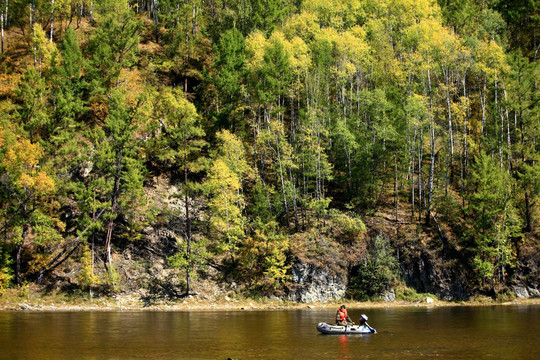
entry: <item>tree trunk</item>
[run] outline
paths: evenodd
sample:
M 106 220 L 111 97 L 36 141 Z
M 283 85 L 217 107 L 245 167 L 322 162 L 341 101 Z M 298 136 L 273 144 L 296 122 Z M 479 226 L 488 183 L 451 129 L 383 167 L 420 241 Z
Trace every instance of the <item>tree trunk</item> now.
M 431 80 L 429 67 L 427 71 L 428 89 L 430 101 L 430 125 L 429 129 L 430 135 L 430 153 L 431 157 L 430 166 L 430 171 L 428 185 L 428 189 L 426 209 L 425 220 L 426 225 L 429 225 L 430 221 L 430 217 L 431 205 L 433 190 L 433 183 L 435 160 L 435 132 L 434 125 L 432 117 L 433 113 Z
M 32 4 L 29 6 L 31 7 L 30 14 L 30 22 L 31 28 L 33 32 L 34 38 L 35 36 L 35 31 L 34 27 L 35 19 L 35 0 L 32 0 Z M 36 48 L 35 41 L 33 41 L 32 44 L 34 56 L 34 67 L 37 67 L 37 52 Z
M 90 21 L 93 25 L 94 22 L 93 9 L 93 1 L 91 1 L 90 4 Z
M 525 213 L 526 221 L 525 232 L 531 232 L 532 230 L 531 211 L 531 204 L 530 195 L 528 191 L 525 191 Z
M 506 102 L 505 107 L 505 115 L 507 128 L 507 132 L 508 160 L 508 173 L 510 173 L 512 166 L 512 159 L 511 138 L 511 134 L 510 125 L 509 114 L 508 105 L 507 92 L 505 88 L 504 90 L 505 102 Z
M 53 38 L 54 22 L 54 0 L 51 0 L 51 19 L 50 36 L 50 40 L 51 44 L 53 42 Z
M 453 127 L 452 114 L 451 108 L 450 87 L 449 70 L 447 67 L 445 77 L 446 87 L 446 91 L 447 113 L 448 111 L 447 117 L 448 121 L 449 139 L 450 154 L 448 164 L 449 168 L 449 172 L 447 182 L 447 184 L 449 180 L 451 183 L 452 175 L 453 160 L 454 152 Z
M 3 53 L 4 53 L 4 12 L 2 12 L 0 13 L 1 29 L 1 45 L 0 52 Z
M 298 231 L 299 227 L 299 223 L 298 208 L 297 204 L 296 187 L 293 177 L 291 168 L 289 168 L 289 178 L 292 186 L 293 206 L 294 216 L 295 226 L 295 230 Z
M 429 225 L 433 191 L 434 170 L 435 164 L 435 133 L 434 126 L 435 125 L 431 124 L 430 131 L 431 156 L 430 172 L 429 177 L 428 193 L 427 206 L 425 220 L 426 225 Z
M 186 218 L 186 238 L 188 258 L 189 264 L 186 270 L 186 295 L 189 295 L 191 291 L 191 283 L 190 274 L 192 270 L 193 266 L 191 243 L 191 224 L 189 208 L 188 185 L 187 187 L 188 179 L 188 174 L 187 159 L 184 155 L 184 181 L 185 191 L 184 189 L 185 197 L 184 195 Z
M 16 256 L 15 277 L 15 284 L 17 285 L 21 285 L 22 281 L 21 274 L 21 256 L 23 243 L 16 245 Z M 22 241 L 24 242 L 24 237 Z
M 159 31 L 158 12 L 158 0 L 154 0 L 153 10 L 153 14 L 155 27 L 155 40 L 157 44 L 159 41 Z
M 421 126 L 420 131 L 420 140 L 418 146 L 418 183 L 417 181 L 418 187 L 418 221 L 421 221 L 422 211 L 422 168 L 423 146 L 423 129 Z
M 411 220 L 413 220 L 415 216 L 415 149 L 416 143 L 417 129 L 416 124 L 414 130 L 414 135 L 412 144 L 411 149 Z
M 279 141 L 277 133 L 276 136 L 276 150 L 280 172 L 280 179 L 282 188 L 282 192 L 284 203 L 287 226 L 288 228 L 289 226 L 289 221 L 288 206 L 285 187 L 284 180 L 282 164 L 281 157 L 279 149 Z
M 483 135 L 486 121 L 486 99 L 487 79 L 487 75 L 484 76 L 483 86 L 480 90 L 480 97 L 482 113 L 481 130 L 481 135 Z
M 111 213 L 116 215 L 118 204 L 118 199 L 120 191 L 120 180 L 122 169 L 122 163 L 123 155 L 122 151 L 120 151 L 117 158 L 115 176 L 112 196 L 111 197 Z M 107 226 L 107 231 L 105 243 L 106 260 L 106 264 L 112 265 L 111 246 L 112 233 L 114 228 L 114 223 L 115 219 L 111 218 Z
M 398 191 L 398 175 L 397 156 L 397 150 L 394 154 L 394 158 L 395 182 L 394 186 L 395 206 L 395 221 L 398 222 L 398 206 L 399 202 Z

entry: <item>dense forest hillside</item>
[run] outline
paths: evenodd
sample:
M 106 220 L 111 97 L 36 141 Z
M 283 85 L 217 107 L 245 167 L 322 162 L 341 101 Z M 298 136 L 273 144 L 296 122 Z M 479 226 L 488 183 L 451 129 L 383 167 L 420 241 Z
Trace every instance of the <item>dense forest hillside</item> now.
M 93 295 L 135 290 L 146 296 L 229 293 L 306 301 L 346 297 L 363 300 L 428 291 L 446 299 L 466 299 L 477 294 L 493 296 L 540 296 L 540 124 L 538 52 L 540 48 L 539 0 L 184 0 L 5 0 L 0 6 L 2 31 L 0 66 L 0 291 L 35 283 Z

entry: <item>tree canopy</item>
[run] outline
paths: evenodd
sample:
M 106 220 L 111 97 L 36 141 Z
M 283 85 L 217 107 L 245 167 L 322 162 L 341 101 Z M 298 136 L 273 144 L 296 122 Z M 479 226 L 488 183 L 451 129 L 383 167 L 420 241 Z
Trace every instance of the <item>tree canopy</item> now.
M 143 228 L 164 226 L 164 218 L 177 220 L 175 253 L 167 254 L 170 266 L 185 270 L 186 293 L 190 293 L 192 278 L 209 263 L 227 278 L 242 282 L 248 291 L 279 292 L 288 287 L 291 263 L 313 249 L 330 254 L 333 248 L 351 251 L 370 246 L 370 250 L 352 255 L 347 266 L 361 266 L 361 272 L 381 268 L 388 273 L 369 286 L 367 279 L 355 281 L 356 294 L 372 296 L 400 279 L 392 256 L 399 257 L 400 236 L 368 242 L 364 220 L 377 216 L 388 218 L 397 229 L 404 221 L 429 238 L 442 238 L 469 273 L 468 286 L 475 291 L 499 290 L 518 276 L 521 253 L 528 248 L 538 249 L 540 229 L 540 136 L 537 45 L 540 25 L 537 1 L 350 0 L 300 1 L 283 0 L 199 1 L 99 0 L 55 3 L 53 13 L 48 2 L 6 2 L 0 73 L 0 291 L 15 283 L 36 280 L 36 274 L 51 271 L 70 258 L 69 266 L 81 274 L 81 285 L 117 282 L 114 257 L 130 243 L 146 242 Z M 182 199 L 182 206 L 149 195 L 159 178 L 176 188 L 172 198 Z M 88 263 L 96 252 L 108 270 L 97 279 Z

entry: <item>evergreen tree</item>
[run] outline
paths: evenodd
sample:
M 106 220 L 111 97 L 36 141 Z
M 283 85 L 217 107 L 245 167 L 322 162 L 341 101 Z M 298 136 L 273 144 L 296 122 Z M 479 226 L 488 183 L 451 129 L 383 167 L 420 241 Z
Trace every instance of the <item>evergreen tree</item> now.
M 86 75 L 94 94 L 107 94 L 112 89 L 120 85 L 124 81 L 121 74 L 122 70 L 134 66 L 137 60 L 136 55 L 139 43 L 139 34 L 141 27 L 141 22 L 135 18 L 134 13 L 129 9 L 125 0 L 104 0 L 97 8 L 96 18 L 97 22 L 95 31 L 89 40 L 88 49 L 90 56 Z
M 64 36 L 60 53 L 61 57 L 60 63 L 55 70 L 55 87 L 53 91 L 54 96 L 56 129 L 54 129 L 55 133 L 59 134 L 63 131 L 67 131 L 71 134 L 73 127 L 81 128 L 80 123 L 77 127 L 76 120 L 81 119 L 86 111 L 84 98 L 85 84 L 81 76 L 82 74 L 83 63 L 82 52 L 79 46 L 77 37 L 73 28 L 69 25 Z
M 246 52 L 244 39 L 241 33 L 235 27 L 224 34 L 216 48 L 216 54 L 217 75 L 215 83 L 219 91 L 222 108 L 218 115 L 218 117 L 223 126 L 228 126 L 234 133 L 236 126 L 237 119 L 242 115 L 239 108 L 241 103 L 241 89 L 245 86 L 244 79 L 246 75 L 245 64 Z
M 36 141 L 41 138 L 47 139 L 50 128 L 50 118 L 48 108 L 47 99 L 49 92 L 45 79 L 41 78 L 39 73 L 35 67 L 29 66 L 20 82 L 18 87 L 15 91 L 19 105 L 17 111 L 20 122 L 24 129 L 29 135 L 30 141 Z
M 184 199 L 185 220 L 184 243 L 180 244 L 180 251 L 170 259 L 171 266 L 184 268 L 186 272 L 186 296 L 191 293 L 191 278 L 195 265 L 200 263 L 205 253 L 203 243 L 195 244 L 196 252 L 192 252 L 192 221 L 190 210 L 190 203 L 195 185 L 190 179 L 191 174 L 200 172 L 203 168 L 204 162 L 201 152 L 207 143 L 203 139 L 205 134 L 199 123 L 199 117 L 193 104 L 186 99 L 184 93 L 178 89 L 162 88 L 158 96 L 159 100 L 154 113 L 157 118 L 155 125 L 160 124 L 159 129 L 155 127 L 154 132 L 159 132 L 159 136 L 155 138 L 158 159 L 169 163 L 183 174 L 183 186 L 182 193 L 175 195 Z
M 477 278 L 484 285 L 487 281 L 493 290 L 504 280 L 509 268 L 515 265 L 515 260 L 512 249 L 512 240 L 521 237 L 521 221 L 516 211 L 511 191 L 511 180 L 506 172 L 500 168 L 496 160 L 489 157 L 485 153 L 481 153 L 476 159 L 473 169 L 470 187 L 474 187 L 474 191 L 470 197 L 468 210 L 471 217 L 471 229 L 466 232 L 472 256 L 472 265 Z
M 111 95 L 109 106 L 109 112 L 102 129 L 96 129 L 91 136 L 94 149 L 92 174 L 95 171 L 94 181 L 98 183 L 97 196 L 101 203 L 108 202 L 107 210 L 103 216 L 105 230 L 106 232 L 104 241 L 105 261 L 111 271 L 112 260 L 111 245 L 114 235 L 122 235 L 132 240 L 139 238 L 139 213 L 144 210 L 143 189 L 142 190 L 144 170 L 140 153 L 140 148 L 136 134 L 139 127 L 139 120 L 137 116 L 137 106 L 131 107 L 127 105 L 125 96 L 121 90 L 115 90 Z M 120 220 L 125 230 L 117 232 Z

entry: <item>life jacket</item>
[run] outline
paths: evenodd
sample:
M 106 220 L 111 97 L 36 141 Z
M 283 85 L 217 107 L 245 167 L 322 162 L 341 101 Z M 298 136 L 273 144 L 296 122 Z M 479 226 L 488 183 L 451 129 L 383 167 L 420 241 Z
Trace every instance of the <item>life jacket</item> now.
M 348 310 L 339 308 L 337 311 L 336 316 L 336 323 L 344 323 L 348 316 L 347 311 Z

